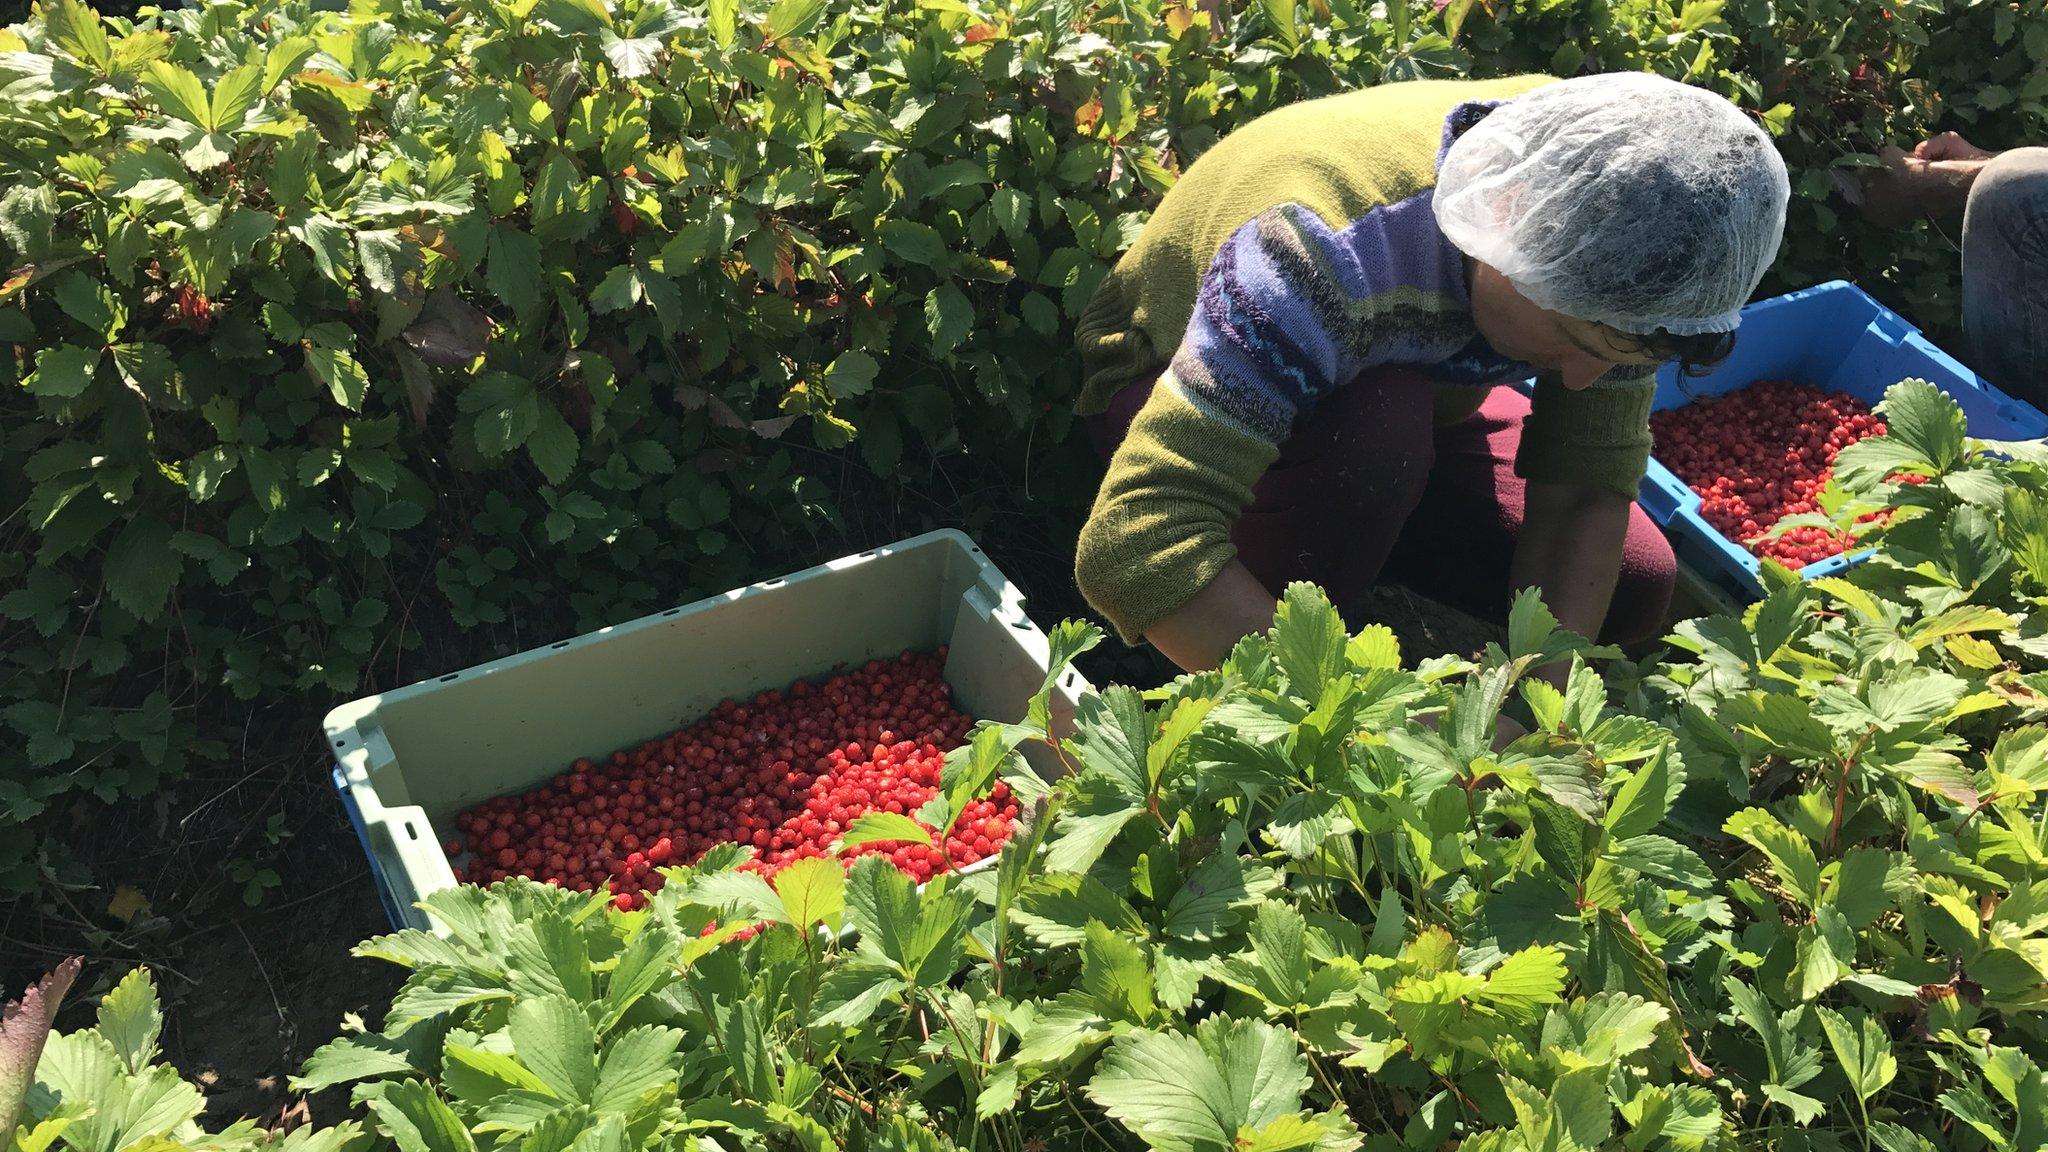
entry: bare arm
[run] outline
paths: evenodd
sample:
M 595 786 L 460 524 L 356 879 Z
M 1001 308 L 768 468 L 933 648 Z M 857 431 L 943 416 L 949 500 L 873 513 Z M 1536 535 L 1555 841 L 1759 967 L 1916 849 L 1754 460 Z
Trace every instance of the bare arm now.
M 1146 639 L 1184 671 L 1202 671 L 1219 666 L 1237 642 L 1245 636 L 1266 631 L 1272 624 L 1277 600 L 1239 561 L 1233 560 L 1181 608 L 1152 625 L 1145 633 Z
M 1600 635 L 1618 578 L 1627 530 L 1630 501 L 1620 494 L 1603 489 L 1531 481 L 1527 488 L 1524 523 L 1510 573 L 1514 588 L 1536 587 L 1563 627 L 1592 639 Z M 1561 686 L 1566 671 L 1558 666 L 1540 674 Z

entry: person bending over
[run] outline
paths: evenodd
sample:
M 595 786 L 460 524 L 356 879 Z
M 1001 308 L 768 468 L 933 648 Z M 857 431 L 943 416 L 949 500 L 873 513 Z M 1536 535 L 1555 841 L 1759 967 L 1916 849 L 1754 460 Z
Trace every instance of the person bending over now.
M 1184 670 L 1216 666 L 1239 638 L 1270 626 L 1277 592 L 1293 579 L 1318 582 L 1342 607 L 1385 575 L 1475 614 L 1501 620 L 1514 590 L 1534 585 L 1566 628 L 1620 644 L 1653 637 L 1663 625 L 1676 570 L 1668 543 L 1633 501 L 1648 459 L 1655 368 L 1670 359 L 1694 370 L 1726 357 L 1740 311 L 1778 250 L 1790 186 L 1768 135 L 1721 97 L 1644 73 L 1399 83 L 1288 106 L 1236 130 L 1189 167 L 1095 295 L 1078 325 L 1085 379 L 1078 407 L 1109 466 L 1077 546 L 1076 577 L 1082 593 L 1128 643 L 1150 642 Z M 1510 386 L 1536 377 L 1531 396 Z
M 1997 153 L 1982 150 L 1954 131 L 1921 142 L 1912 152 L 1890 147 L 1881 155 L 1887 164 L 1865 180 L 1861 207 L 1868 218 L 1890 227 L 1920 219 L 1962 216 L 1963 314 L 1970 366 L 2003 390 L 2040 408 L 2048 407 L 2048 148 L 2028 147 Z

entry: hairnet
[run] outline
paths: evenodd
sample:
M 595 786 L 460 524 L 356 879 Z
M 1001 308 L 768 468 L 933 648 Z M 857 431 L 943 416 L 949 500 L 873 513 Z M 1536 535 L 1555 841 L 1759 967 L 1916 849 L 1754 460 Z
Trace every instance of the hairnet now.
M 1444 234 L 1464 253 L 1496 269 L 1538 306 L 1637 335 L 1663 330 L 1680 336 L 1731 330 L 1780 246 L 1789 194 L 1787 172 L 1768 135 L 1731 103 L 1708 92 L 1644 72 L 1594 75 L 1545 86 L 1498 107 L 1451 144 L 1441 162 L 1433 209 Z

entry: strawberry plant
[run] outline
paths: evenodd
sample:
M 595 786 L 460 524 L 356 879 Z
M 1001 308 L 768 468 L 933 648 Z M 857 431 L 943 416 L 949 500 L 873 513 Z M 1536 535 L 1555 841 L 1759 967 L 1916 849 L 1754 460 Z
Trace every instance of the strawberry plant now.
M 1955 122 L 1993 146 L 2041 127 L 2039 2 L 1949 6 L 1706 2 L 1220 6 L 1144 0 L 1111 9 L 722 0 L 700 11 L 661 0 L 322 5 L 300 0 L 228 0 L 120 16 L 52 0 L 0 35 L 0 336 L 15 352 L 0 368 L 0 726 L 16 751 L 0 769 L 0 828 L 50 824 L 51 808 L 137 796 L 218 756 L 260 708 L 300 709 L 571 634 L 943 521 L 1066 540 L 1091 491 L 1071 429 L 1071 321 L 1175 173 L 1236 124 L 1281 103 L 1383 80 L 1550 69 L 1652 68 L 1724 91 L 1782 133 L 1803 196 L 1778 281 L 1893 276 L 1893 302 L 1934 323 L 1953 299 L 1952 255 L 1861 232 L 1826 204 L 1836 172 L 1890 137 Z M 32 836 L 0 835 L 0 881 L 18 890 L 49 869 Z
M 1043 694 L 1018 725 L 984 723 L 947 756 L 936 828 L 990 781 L 1002 779 L 1024 812 L 992 870 L 914 881 L 881 856 L 797 859 L 766 876 L 738 844 L 660 870 L 643 906 L 518 878 L 435 893 L 424 905 L 437 929 L 374 937 L 358 951 L 409 970 L 385 1016 L 316 1052 L 296 1082 L 307 1091 L 349 1086 L 362 1125 L 294 1138 L 436 1152 L 502 1147 L 915 1149 L 1426 1150 L 1986 1149 L 2039 1147 L 2048 920 L 2033 908 L 2048 877 L 2038 834 L 2048 803 L 2048 451 L 1969 439 L 1958 408 L 1928 384 L 1905 381 L 1878 408 L 1886 431 L 1842 449 L 1821 503 L 1839 526 L 1862 523 L 1875 554 L 1845 575 L 1810 581 L 1766 560 L 1771 595 L 1740 614 L 1680 625 L 1677 657 L 1631 668 L 1557 627 L 1533 593 L 1517 600 L 1505 641 L 1474 658 L 1407 661 L 1385 628 L 1349 629 L 1315 588 L 1290 587 L 1268 633 L 1243 640 L 1222 668 L 1145 691 L 1116 686 L 1085 697 L 1071 732 L 1048 732 Z M 1054 674 L 1099 639 L 1092 627 L 1053 630 Z M 1041 779 L 1020 752 L 1047 744 L 1060 769 Z M 71 1074 L 45 1055 L 39 1084 Z

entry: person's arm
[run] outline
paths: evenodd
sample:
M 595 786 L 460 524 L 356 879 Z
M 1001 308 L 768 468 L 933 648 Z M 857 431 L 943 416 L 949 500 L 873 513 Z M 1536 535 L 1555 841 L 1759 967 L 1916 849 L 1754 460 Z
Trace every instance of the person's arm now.
M 1299 415 L 1364 365 L 1350 285 L 1369 282 L 1328 226 L 1306 208 L 1287 206 L 1266 212 L 1239 229 L 1218 253 L 1206 275 L 1184 341 L 1116 451 L 1077 546 L 1076 579 L 1085 598 L 1129 644 L 1148 640 L 1184 670 L 1213 668 L 1243 636 L 1271 627 L 1276 598 L 1237 561 L 1230 531 Z
M 1884 166 L 1870 170 L 1859 184 L 1850 184 L 1851 198 L 1866 219 L 1881 226 L 1898 227 L 1923 218 L 1951 216 L 1962 213 L 1978 175 L 1999 154 L 1979 148 L 1957 133 L 1948 132 L 1919 143 L 1911 152 L 1886 146 L 1879 154 Z
M 1589 638 L 1599 637 L 1618 578 L 1632 500 L 1612 490 L 1573 484 L 1532 483 L 1527 486 L 1524 521 L 1510 572 L 1514 589 L 1535 587 L 1563 628 Z
M 1516 470 L 1527 482 L 1523 527 L 1510 569 L 1513 588 L 1536 587 L 1564 628 L 1597 641 L 1619 576 L 1630 511 L 1650 455 L 1649 411 L 1657 389 L 1653 366 L 1619 367 L 1588 388 L 1570 391 L 1551 379 L 1539 380 L 1517 454 Z M 1549 669 L 1547 677 L 1561 684 L 1565 669 Z
M 1177 666 L 1186 671 L 1202 671 L 1219 666 L 1242 637 L 1266 631 L 1273 623 L 1276 598 L 1235 558 L 1185 604 L 1147 629 L 1144 637 Z

